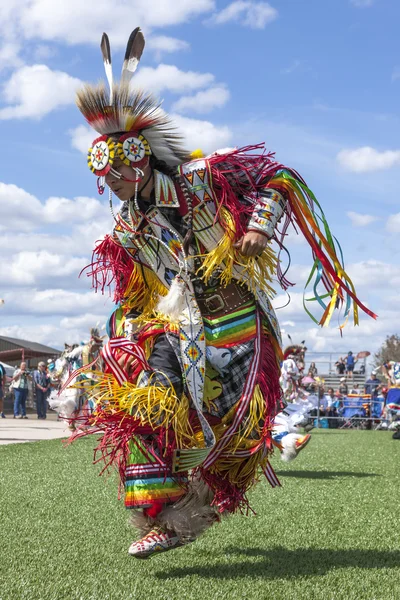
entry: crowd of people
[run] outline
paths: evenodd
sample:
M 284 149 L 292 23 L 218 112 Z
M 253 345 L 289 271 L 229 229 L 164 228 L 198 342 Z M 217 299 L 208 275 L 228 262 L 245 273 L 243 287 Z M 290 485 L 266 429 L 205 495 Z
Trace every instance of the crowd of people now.
M 346 357 L 341 357 L 335 362 L 336 372 L 338 375 L 342 375 L 346 374 L 347 378 L 353 378 L 353 374 L 355 371 L 356 363 L 358 362 L 358 358 L 354 356 L 352 351 L 349 351 Z M 365 365 L 366 364 L 362 363 L 359 368 L 358 373 L 365 375 Z
M 37 419 L 47 419 L 48 404 L 47 400 L 51 392 L 52 381 L 50 372 L 54 362 L 49 360 L 47 364 L 43 361 L 39 362 L 37 368 L 33 370 L 29 370 L 25 361 L 21 362 L 19 367 L 15 369 L 10 381 L 7 381 L 6 371 L 0 364 L 0 410 L 1 418 L 6 418 L 4 411 L 4 401 L 7 391 L 13 394 L 14 399 L 13 404 L 13 419 L 28 419 L 27 410 L 27 403 L 29 391 L 32 388 L 36 406 Z
M 285 351 L 282 369 L 281 383 L 286 402 L 292 402 L 307 406 L 311 417 L 328 417 L 324 425 L 331 427 L 337 427 L 341 417 L 345 417 L 353 409 L 361 407 L 363 416 L 374 417 L 385 413 L 386 400 L 391 384 L 395 384 L 396 370 L 396 364 L 389 364 L 373 369 L 368 379 L 363 383 L 357 383 L 353 377 L 353 373 L 365 374 L 365 361 L 359 370 L 355 371 L 356 363 L 370 353 L 362 352 L 355 356 L 349 351 L 346 358 L 339 358 L 335 365 L 337 372 L 340 377 L 336 390 L 332 387 L 326 389 L 323 377 L 319 375 L 315 362 L 311 362 L 308 368 L 305 367 L 305 348 L 304 343 L 300 346 L 291 345 Z

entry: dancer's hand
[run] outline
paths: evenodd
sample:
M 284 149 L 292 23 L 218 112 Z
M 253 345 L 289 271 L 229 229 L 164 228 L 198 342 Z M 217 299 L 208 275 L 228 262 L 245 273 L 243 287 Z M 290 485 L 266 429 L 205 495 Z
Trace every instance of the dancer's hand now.
M 234 245 L 235 249 L 236 247 L 242 255 L 248 257 L 255 257 L 261 255 L 265 248 L 267 247 L 269 239 L 266 235 L 253 231 L 249 231 L 237 242 Z
M 117 360 L 119 365 L 128 375 L 129 377 L 132 373 L 131 372 L 133 364 L 135 360 L 135 357 L 128 354 L 124 352 L 121 352 L 120 355 Z

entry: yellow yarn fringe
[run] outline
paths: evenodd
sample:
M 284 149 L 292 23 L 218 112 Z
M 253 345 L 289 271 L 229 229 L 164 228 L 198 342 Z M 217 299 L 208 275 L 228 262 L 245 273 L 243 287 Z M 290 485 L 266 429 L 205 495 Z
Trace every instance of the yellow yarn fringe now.
M 135 263 L 132 272 L 125 294 L 124 308 L 131 310 L 137 310 L 141 312 L 140 316 L 133 321 L 139 325 L 149 321 L 154 317 L 156 307 L 159 301 L 160 296 L 164 296 L 168 293 L 168 289 L 163 285 L 155 274 L 147 267 L 143 267 L 143 272 L 141 267 Z
M 221 207 L 220 212 L 220 218 L 225 224 L 225 231 L 217 246 L 213 250 L 206 254 L 199 256 L 203 259 L 202 265 L 197 274 L 200 275 L 204 282 L 208 285 L 210 279 L 215 273 L 217 269 L 223 265 L 224 269 L 220 277 L 221 282 L 223 286 L 229 285 L 233 277 L 233 268 L 234 264 L 244 267 L 247 277 L 245 284 L 251 292 L 256 294 L 257 287 L 271 297 L 275 297 L 275 290 L 269 285 L 277 268 L 277 260 L 276 255 L 269 243 L 263 252 L 262 255 L 256 258 L 243 256 L 234 246 L 235 234 L 235 228 L 233 219 L 227 208 Z
M 156 384 L 152 384 L 150 379 L 149 385 L 141 387 L 129 382 L 125 382 L 120 386 L 113 375 L 95 371 L 93 375 L 97 380 L 91 386 L 90 392 L 100 410 L 104 413 L 114 414 L 118 412 L 123 411 L 135 417 L 142 425 L 146 425 L 155 429 L 162 427 L 173 431 L 179 448 L 184 448 L 196 446 L 196 438 L 189 422 L 189 399 L 185 396 L 178 398 L 172 389 Z M 96 424 L 96 409 L 93 414 L 93 424 Z M 81 387 L 78 382 L 70 387 Z
M 263 432 L 263 427 L 265 420 L 265 402 L 260 387 L 257 385 L 250 403 L 249 412 L 236 435 L 232 437 L 229 443 L 224 449 L 224 455 L 228 453 L 228 456 L 221 456 L 211 468 L 211 472 L 217 472 L 225 477 L 232 483 L 242 488 L 243 487 L 247 489 L 253 482 L 257 480 L 257 472 L 260 466 L 265 466 L 268 458 L 264 447 L 261 448 L 251 456 L 245 458 L 234 455 L 237 451 L 250 449 L 258 445 L 261 439 Z M 217 441 L 221 438 L 232 420 L 235 412 L 235 405 L 222 420 L 221 424 L 213 428 Z

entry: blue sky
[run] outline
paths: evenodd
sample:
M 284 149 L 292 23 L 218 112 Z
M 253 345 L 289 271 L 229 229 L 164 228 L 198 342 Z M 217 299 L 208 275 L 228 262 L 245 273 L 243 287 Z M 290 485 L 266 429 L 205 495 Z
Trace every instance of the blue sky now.
M 268 149 L 276 151 L 278 160 L 300 171 L 323 205 L 331 226 L 342 244 L 349 272 L 357 285 L 360 297 L 381 317 L 376 323 L 364 318 L 359 328 L 347 327 L 342 340 L 334 322 L 329 330 L 319 330 L 302 312 L 301 295 L 311 257 L 305 244 L 290 235 L 292 262 L 291 280 L 297 281 L 289 307 L 278 312 L 284 330 L 316 350 L 376 350 L 386 335 L 397 332 L 400 273 L 398 240 L 400 231 L 398 180 L 400 160 L 399 134 L 400 58 L 398 35 L 400 4 L 395 0 L 292 0 L 282 1 L 146 0 L 99 0 L 94 11 L 77 0 L 70 0 L 67 6 L 47 0 L 12 0 L 0 8 L 0 76 L 1 80 L 0 127 L 3 148 L 0 181 L 1 218 L 0 223 L 0 295 L 6 302 L 0 309 L 0 334 L 31 339 L 56 346 L 86 338 L 90 326 L 97 321 L 104 322 L 112 303 L 91 293 L 88 280 L 76 277 L 82 267 L 89 262 L 93 243 L 113 225 L 104 199 L 97 197 L 95 179 L 86 167 L 85 150 L 91 136 L 73 102 L 76 88 L 85 80 L 96 81 L 104 76 L 98 43 L 104 30 L 110 35 L 115 75 L 119 71 L 128 34 L 138 24 L 145 30 L 147 45 L 135 81 L 164 98 L 164 108 L 173 114 L 190 148 L 202 147 L 205 151 L 266 141 Z

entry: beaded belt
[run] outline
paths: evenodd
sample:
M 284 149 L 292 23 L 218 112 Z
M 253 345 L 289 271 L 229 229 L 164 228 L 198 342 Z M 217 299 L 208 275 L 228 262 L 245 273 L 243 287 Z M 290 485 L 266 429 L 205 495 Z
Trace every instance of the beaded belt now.
M 235 282 L 233 282 L 224 287 L 219 287 L 215 290 L 197 295 L 196 298 L 202 315 L 211 315 L 215 318 L 223 316 L 242 306 L 248 302 L 254 300 L 254 296 L 246 287 L 242 286 Z

